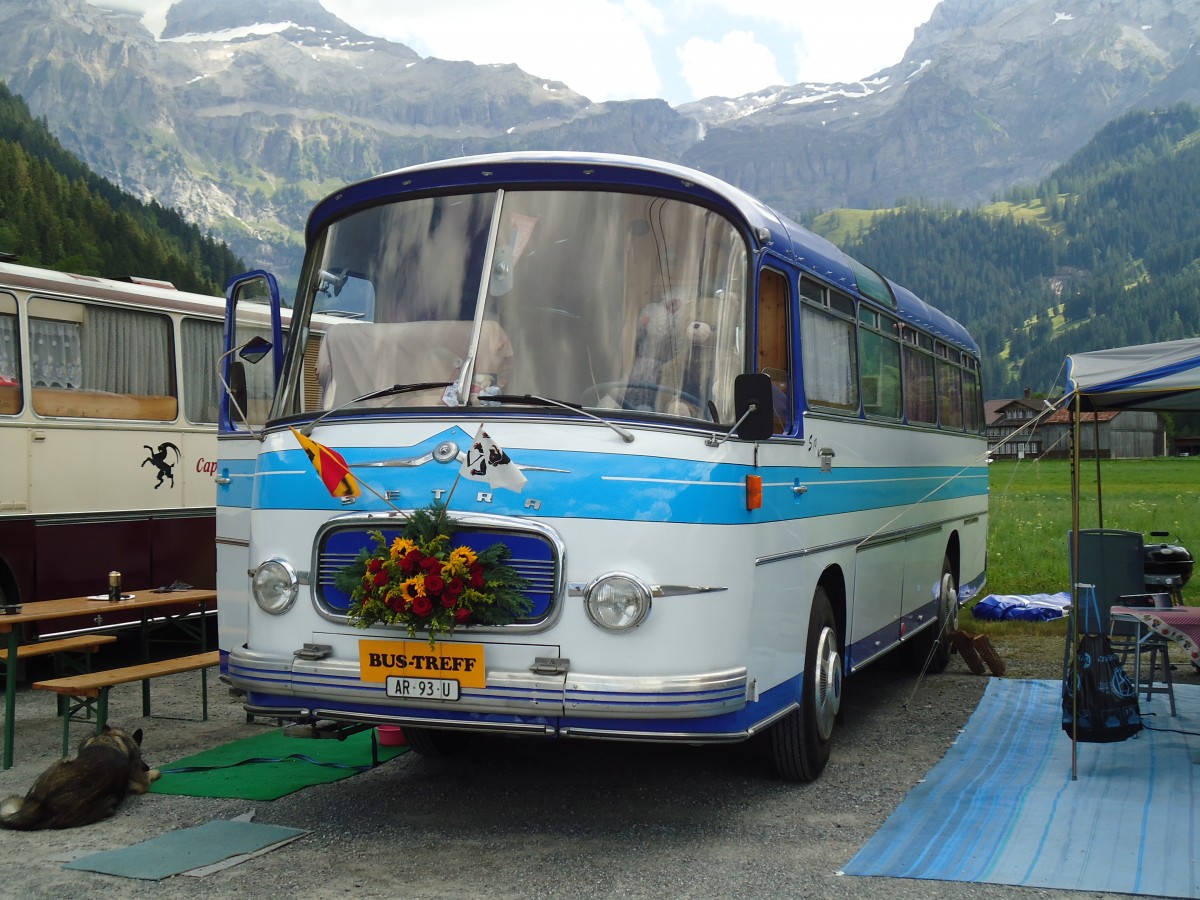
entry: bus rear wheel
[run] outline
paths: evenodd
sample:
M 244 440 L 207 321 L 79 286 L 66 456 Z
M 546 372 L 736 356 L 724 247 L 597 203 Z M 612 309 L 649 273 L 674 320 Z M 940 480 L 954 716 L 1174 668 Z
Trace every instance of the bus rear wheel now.
M 825 588 L 818 587 L 814 595 L 809 624 L 800 708 L 789 713 L 772 726 L 771 734 L 774 765 L 780 777 L 788 781 L 807 782 L 815 780 L 823 770 L 829 759 L 834 728 L 842 697 L 842 662 L 837 626 Z

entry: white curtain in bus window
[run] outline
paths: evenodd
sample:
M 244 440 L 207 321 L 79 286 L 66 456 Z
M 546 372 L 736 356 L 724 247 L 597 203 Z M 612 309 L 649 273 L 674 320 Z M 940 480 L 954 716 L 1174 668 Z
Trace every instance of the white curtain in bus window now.
M 843 410 L 858 410 L 858 396 L 853 322 L 826 312 L 805 302 L 801 307 L 801 336 L 805 392 L 808 405 Z
M 199 423 L 216 423 L 221 389 L 217 371 L 217 362 L 222 351 L 223 323 L 189 318 L 181 322 L 184 415 L 189 421 Z
M 174 420 L 178 412 L 173 383 L 173 361 L 170 322 L 166 316 L 36 298 L 30 302 L 31 326 L 31 372 L 34 388 L 33 406 L 39 414 L 51 416 L 156 420 Z
M 31 318 L 30 323 L 30 349 L 32 384 L 36 387 L 67 389 L 79 389 L 82 384 L 82 371 L 79 328 L 79 323 Z
M 530 393 L 601 408 L 635 410 L 728 421 L 732 413 L 732 381 L 742 367 L 741 325 L 746 255 L 744 242 L 726 219 L 708 209 L 661 197 L 592 191 L 513 192 L 505 195 L 496 250 L 487 288 L 487 308 L 511 340 L 513 353 L 510 394 Z
M 20 381 L 20 360 L 15 298 L 7 294 L 0 294 L 0 414 L 15 414 L 21 410 Z

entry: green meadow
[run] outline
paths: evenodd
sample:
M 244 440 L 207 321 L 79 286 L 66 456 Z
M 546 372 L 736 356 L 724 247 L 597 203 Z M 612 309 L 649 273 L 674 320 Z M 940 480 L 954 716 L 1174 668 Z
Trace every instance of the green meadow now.
M 1007 594 L 1054 593 L 1069 589 L 1068 532 L 1072 529 L 1071 462 L 1064 460 L 995 461 L 990 467 L 988 583 L 984 593 Z M 1197 556 L 1200 552 L 1200 458 L 1102 460 L 1097 472 L 1096 460 L 1084 460 L 1081 465 L 1080 528 L 1108 527 L 1143 532 L 1150 542 L 1149 531 L 1168 532 L 1167 542 L 1181 544 Z M 988 631 L 1026 628 L 1026 623 L 975 623 L 965 614 L 964 627 L 982 626 Z M 1184 589 L 1184 601 L 1192 606 L 1200 602 L 1200 572 Z
M 1072 526 L 1071 463 L 1064 460 L 1037 461 L 995 462 L 990 467 L 988 590 L 992 593 L 1021 594 L 1064 591 L 1069 587 L 1067 535 Z M 1101 461 L 1098 480 L 1095 460 L 1081 462 L 1080 528 L 1106 527 L 1143 532 L 1168 531 L 1169 542 L 1181 544 L 1196 553 L 1200 547 L 1200 458 Z M 1185 596 L 1200 596 L 1200 581 L 1188 585 Z

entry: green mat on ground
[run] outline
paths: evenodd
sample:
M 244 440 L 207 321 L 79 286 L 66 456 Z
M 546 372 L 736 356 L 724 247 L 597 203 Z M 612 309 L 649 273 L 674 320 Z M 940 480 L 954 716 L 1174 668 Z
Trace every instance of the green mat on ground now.
M 196 827 L 179 830 L 120 849 L 93 853 L 66 864 L 66 868 L 155 881 L 231 859 L 237 859 L 287 842 L 308 833 L 306 830 L 240 821 L 215 820 Z
M 211 749 L 160 767 L 163 776 L 151 785 L 151 793 L 257 800 L 273 800 L 308 786 L 332 782 L 372 768 L 371 731 L 358 732 L 344 740 L 288 737 L 279 729 Z M 408 749 L 378 744 L 378 760 L 383 763 Z

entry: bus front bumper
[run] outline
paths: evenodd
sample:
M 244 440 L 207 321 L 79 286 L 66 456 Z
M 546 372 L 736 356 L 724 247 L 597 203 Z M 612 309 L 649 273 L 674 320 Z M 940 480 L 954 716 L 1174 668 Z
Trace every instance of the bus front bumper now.
M 347 722 L 403 724 L 494 732 L 621 739 L 711 741 L 744 739 L 757 728 L 747 723 L 761 718 L 765 710 L 757 703 L 749 703 L 746 668 L 683 675 L 649 676 L 598 675 L 572 671 L 548 672 L 543 646 L 530 646 L 528 659 L 539 662 L 524 668 L 487 665 L 485 686 L 458 688 L 456 700 L 443 700 L 389 697 L 384 683 L 363 680 L 357 659 L 331 658 L 312 660 L 261 653 L 242 647 L 228 654 L 227 675 L 232 685 L 247 692 L 246 710 L 253 715 L 300 721 L 330 720 Z M 749 717 L 747 707 L 760 707 Z

